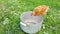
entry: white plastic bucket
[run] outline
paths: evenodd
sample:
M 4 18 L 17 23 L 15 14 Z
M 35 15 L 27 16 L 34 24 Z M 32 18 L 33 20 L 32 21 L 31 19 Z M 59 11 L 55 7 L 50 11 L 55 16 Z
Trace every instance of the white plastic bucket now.
M 21 22 L 20 23 L 21 28 L 24 32 L 29 33 L 34 33 L 39 32 L 37 31 L 41 29 L 43 19 L 42 16 L 31 16 L 31 11 L 28 12 L 24 12 L 20 17 Z

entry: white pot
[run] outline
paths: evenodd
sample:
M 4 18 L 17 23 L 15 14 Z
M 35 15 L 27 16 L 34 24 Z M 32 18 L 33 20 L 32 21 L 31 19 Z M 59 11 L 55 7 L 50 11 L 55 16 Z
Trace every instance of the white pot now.
M 31 16 L 31 11 L 29 12 L 25 12 L 21 15 L 20 19 L 21 19 L 20 25 L 22 30 L 27 33 L 34 33 L 38 32 L 39 29 L 40 31 L 42 24 L 42 20 L 43 22 L 42 16 Z

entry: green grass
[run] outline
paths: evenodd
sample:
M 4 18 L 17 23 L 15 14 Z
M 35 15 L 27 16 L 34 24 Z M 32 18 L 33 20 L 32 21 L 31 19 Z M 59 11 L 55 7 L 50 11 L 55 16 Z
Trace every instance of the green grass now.
M 20 21 L 20 16 L 23 12 L 27 11 L 25 12 L 30 11 L 32 11 L 36 6 L 43 5 L 48 5 L 50 8 L 47 13 L 46 15 L 43 15 L 44 21 L 43 22 L 43 26 L 42 24 L 41 30 L 38 30 L 40 31 L 36 33 L 39 34 L 60 34 L 60 0 L 7 0 L 9 1 L 5 0 L 0 0 L 0 34 L 23 34 L 25 33 L 21 31 L 20 24 L 19 25 Z

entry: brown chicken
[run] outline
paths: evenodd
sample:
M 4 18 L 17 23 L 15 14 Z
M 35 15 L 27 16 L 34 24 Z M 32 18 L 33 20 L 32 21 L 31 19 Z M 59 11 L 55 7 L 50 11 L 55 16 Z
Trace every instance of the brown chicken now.
M 49 6 L 43 5 L 37 7 L 33 10 L 32 15 L 37 16 L 39 16 L 43 14 L 47 14 L 46 13 L 49 8 Z

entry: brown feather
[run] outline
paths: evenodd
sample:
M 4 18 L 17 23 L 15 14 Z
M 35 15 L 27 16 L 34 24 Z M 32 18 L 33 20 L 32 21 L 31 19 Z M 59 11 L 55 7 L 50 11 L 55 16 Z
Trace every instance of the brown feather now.
M 43 14 L 47 14 L 46 13 L 49 7 L 45 5 L 42 5 L 37 7 L 33 10 L 32 15 L 37 16 L 39 16 Z

